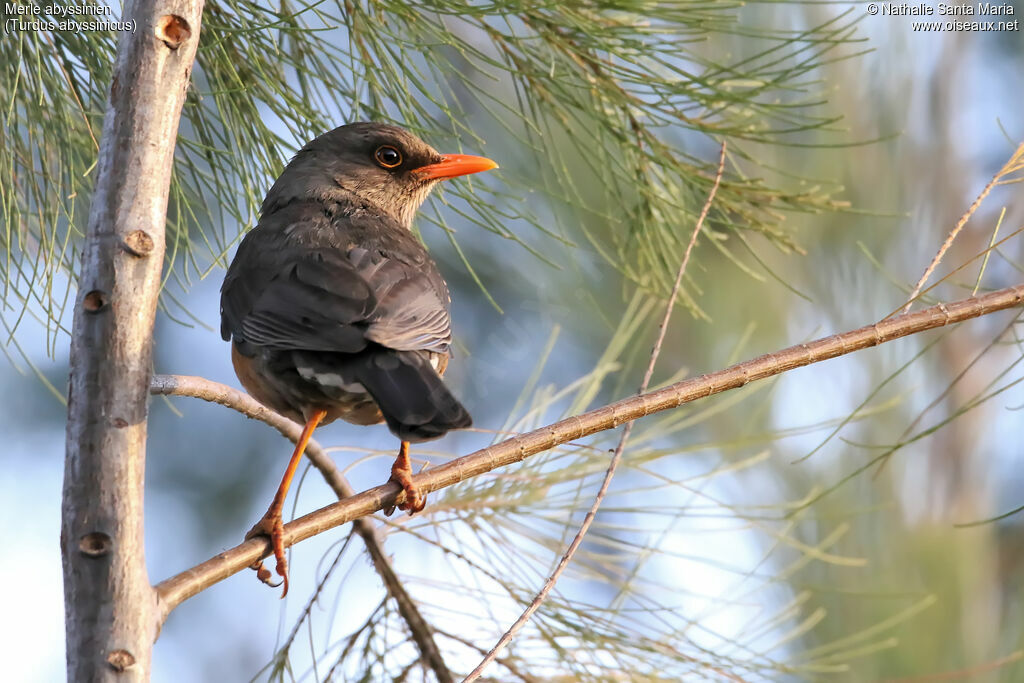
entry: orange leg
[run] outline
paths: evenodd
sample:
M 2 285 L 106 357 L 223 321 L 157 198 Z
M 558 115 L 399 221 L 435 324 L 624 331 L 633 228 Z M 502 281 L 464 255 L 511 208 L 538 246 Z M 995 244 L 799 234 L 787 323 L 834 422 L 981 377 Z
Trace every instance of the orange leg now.
M 392 467 L 390 480 L 402 486 L 405 494 L 405 500 L 397 507 L 404 511 L 408 511 L 410 515 L 414 514 L 423 510 L 426 502 L 425 496 L 423 496 L 411 481 L 412 471 L 409 455 L 409 442 L 402 440 L 399 453 Z M 388 513 L 393 512 L 393 508 Z
M 246 535 L 246 540 L 261 535 L 270 537 L 276 564 L 276 574 L 282 578 L 283 588 L 281 598 L 286 597 L 289 587 L 286 556 L 284 552 L 283 525 L 282 513 L 287 493 L 302 456 L 315 428 L 326 415 L 326 411 L 321 410 L 314 413 L 307 421 L 294 450 L 283 478 L 275 496 L 265 515 Z M 264 568 L 261 559 L 251 565 L 257 572 L 258 578 L 269 585 L 275 586 L 280 584 L 272 584 L 270 571 Z

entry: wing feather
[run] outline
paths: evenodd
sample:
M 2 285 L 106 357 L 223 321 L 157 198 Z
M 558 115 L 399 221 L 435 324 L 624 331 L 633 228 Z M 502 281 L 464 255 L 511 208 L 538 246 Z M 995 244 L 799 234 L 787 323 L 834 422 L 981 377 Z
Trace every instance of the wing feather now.
M 332 216 L 329 212 L 308 210 L 305 217 L 290 215 L 284 229 L 273 227 L 273 216 L 246 235 L 224 281 L 221 300 L 222 336 L 269 348 L 350 353 L 360 352 L 370 341 L 395 350 L 447 352 L 451 341 L 448 289 L 420 242 L 403 228 L 376 217 Z M 372 248 L 352 245 L 361 237 L 370 238 Z M 385 221 L 378 225 L 365 225 L 359 221 Z

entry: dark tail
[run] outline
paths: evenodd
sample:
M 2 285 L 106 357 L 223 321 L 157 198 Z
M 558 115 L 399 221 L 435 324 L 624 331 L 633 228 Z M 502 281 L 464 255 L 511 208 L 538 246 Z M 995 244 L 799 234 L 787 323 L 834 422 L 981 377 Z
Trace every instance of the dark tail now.
M 381 349 L 374 352 L 359 354 L 359 360 L 353 369 L 357 377 L 377 403 L 391 431 L 403 441 L 419 442 L 439 438 L 449 431 L 470 426 L 473 422 L 467 411 L 445 386 L 441 378 L 422 353 Z

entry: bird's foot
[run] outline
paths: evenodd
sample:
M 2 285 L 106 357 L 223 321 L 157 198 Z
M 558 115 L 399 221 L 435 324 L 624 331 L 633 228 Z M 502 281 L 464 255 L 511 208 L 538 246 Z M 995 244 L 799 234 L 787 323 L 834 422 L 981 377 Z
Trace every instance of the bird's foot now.
M 287 562 L 284 550 L 283 527 L 282 515 L 279 511 L 268 510 L 265 516 L 251 528 L 244 538 L 248 540 L 260 536 L 265 536 L 270 538 L 274 556 L 276 560 L 275 571 L 282 581 L 275 583 L 271 581 L 272 573 L 264 567 L 262 559 L 256 561 L 249 567 L 255 570 L 260 581 L 272 587 L 283 586 L 281 599 L 287 595 L 289 586 Z
M 411 479 L 412 472 L 410 466 L 402 467 L 397 463 L 392 468 L 390 480 L 400 485 L 404 492 L 404 501 L 398 505 L 398 509 L 408 512 L 410 516 L 421 511 L 425 508 L 426 498 L 413 483 Z M 385 511 L 388 516 L 394 512 L 394 506 Z
M 398 455 L 392 467 L 390 480 L 400 485 L 404 492 L 404 500 L 397 508 L 408 512 L 410 516 L 423 510 L 427 499 L 412 482 L 412 472 L 408 441 L 402 441 L 400 447 Z M 389 516 L 394 512 L 395 507 L 391 506 L 385 510 L 385 514 Z

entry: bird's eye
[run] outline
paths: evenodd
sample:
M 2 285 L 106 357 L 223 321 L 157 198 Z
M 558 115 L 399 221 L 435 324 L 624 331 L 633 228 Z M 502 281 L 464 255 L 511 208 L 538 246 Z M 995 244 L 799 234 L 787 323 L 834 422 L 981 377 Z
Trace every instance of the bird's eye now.
M 374 153 L 374 157 L 378 164 L 383 167 L 389 169 L 395 168 L 401 164 L 403 160 L 402 154 L 393 146 L 385 145 L 377 148 Z

